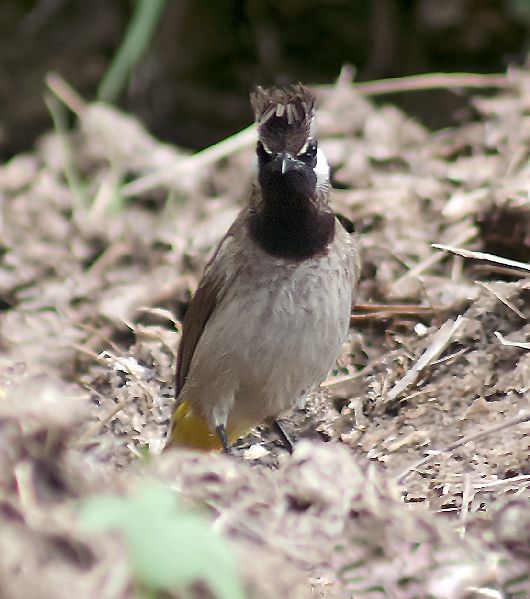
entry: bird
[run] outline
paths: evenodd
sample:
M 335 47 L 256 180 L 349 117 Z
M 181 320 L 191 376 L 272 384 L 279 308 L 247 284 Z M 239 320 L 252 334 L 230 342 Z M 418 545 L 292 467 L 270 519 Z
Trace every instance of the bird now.
M 256 88 L 250 97 L 257 128 L 257 169 L 247 205 L 243 208 L 218 245 L 186 310 L 177 358 L 175 400 L 166 446 L 230 452 L 233 443 L 257 425 L 277 422 L 277 418 L 293 407 L 324 380 L 348 337 L 351 311 L 358 285 L 360 265 L 357 243 L 336 218 L 330 203 L 330 168 L 314 132 L 315 96 L 302 83 L 284 87 Z

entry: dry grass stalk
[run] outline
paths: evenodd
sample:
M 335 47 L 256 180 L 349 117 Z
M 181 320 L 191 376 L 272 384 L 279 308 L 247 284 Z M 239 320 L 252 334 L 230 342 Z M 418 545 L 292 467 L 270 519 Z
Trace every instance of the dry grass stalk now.
M 447 253 L 434 253 L 410 269 L 410 270 L 394 281 L 393 287 L 396 287 L 409 277 L 417 277 L 443 260 Z M 476 230 L 472 228 L 455 237 L 453 242 L 448 245 L 452 246 L 457 246 L 472 241 L 476 236 Z
M 493 88 L 505 88 L 511 85 L 509 78 L 504 74 L 446 73 L 441 72 L 437 73 L 429 73 L 357 83 L 353 85 L 356 90 L 369 96 L 439 89 L 457 89 L 472 88 L 476 89 Z
M 443 324 L 433 338 L 430 346 L 407 372 L 403 378 L 396 382 L 394 386 L 390 389 L 384 398 L 385 403 L 393 401 L 402 393 L 414 384 L 423 370 L 438 358 L 451 342 L 455 334 L 463 323 L 463 318 L 460 316 L 454 321 L 450 319 Z
M 432 244 L 432 247 L 459 255 L 465 258 L 469 258 L 478 260 L 489 261 L 499 264 L 526 271 L 530 271 L 530 264 L 501 257 L 493 254 L 476 251 L 468 250 L 464 248 L 460 248 L 438 244 Z
M 530 342 L 516 341 L 512 341 L 504 338 L 500 332 L 496 331 L 495 330 L 494 335 L 498 338 L 502 345 L 510 347 L 516 347 L 527 350 L 530 350 Z
M 509 300 L 504 296 L 497 290 L 495 289 L 489 284 L 485 282 L 477 281 L 477 285 L 478 284 L 498 299 L 518 316 L 524 320 L 527 319 L 525 315 Z
M 439 307 L 434 307 L 417 305 L 365 304 L 358 304 L 355 308 L 356 311 L 363 311 L 366 313 L 355 313 L 351 315 L 351 320 L 352 326 L 359 321 L 385 319 L 400 316 L 414 316 L 421 318 L 431 316 L 443 309 Z
M 84 100 L 71 85 L 64 80 L 59 74 L 52 72 L 47 75 L 46 82 L 47 87 L 78 117 L 83 113 L 86 107 L 86 103 Z

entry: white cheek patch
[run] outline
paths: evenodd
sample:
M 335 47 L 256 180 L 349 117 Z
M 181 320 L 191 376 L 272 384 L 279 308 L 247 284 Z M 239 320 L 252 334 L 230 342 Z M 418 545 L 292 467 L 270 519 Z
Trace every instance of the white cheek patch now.
M 253 157 L 252 168 L 252 172 L 255 173 L 258 171 L 259 162 L 258 159 L 257 154 L 258 153 L 254 152 Z M 270 156 L 272 156 L 272 152 L 260 138 L 260 140 L 261 144 L 266 153 Z
M 321 188 L 325 187 L 329 185 L 329 176 L 330 172 L 329 165 L 325 156 L 321 148 L 317 148 L 317 162 L 314 168 L 315 173 L 317 178 L 317 187 Z

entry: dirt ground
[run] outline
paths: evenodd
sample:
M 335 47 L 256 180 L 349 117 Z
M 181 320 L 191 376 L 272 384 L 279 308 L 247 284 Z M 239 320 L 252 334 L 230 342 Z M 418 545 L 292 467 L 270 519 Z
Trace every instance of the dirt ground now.
M 286 419 L 285 426 L 297 441 L 291 457 L 271 432 L 260 428 L 238 443 L 234 456 L 176 451 L 161 453 L 172 403 L 174 366 L 182 313 L 208 256 L 245 201 L 252 176 L 253 132 L 247 131 L 195 155 L 156 141 L 132 118 L 103 105 L 87 105 L 56 80 L 50 103 L 56 126 L 29 152 L 0 167 L 1 237 L 0 290 L 0 594 L 1 598 L 132 597 L 135 592 L 122 544 L 112 535 L 93 537 L 77 528 L 78 505 L 86 497 L 104 493 L 129 495 L 146 476 L 167 483 L 192 504 L 207 505 L 214 528 L 233 546 L 249 597 L 530 598 L 530 404 L 529 276 L 530 242 L 530 75 L 510 70 L 495 92 L 470 98 L 470 118 L 459 127 L 431 132 L 392 105 L 376 104 L 353 87 L 345 72 L 335 86 L 319 89 L 318 136 L 333 168 L 335 209 L 355 230 L 363 253 L 363 275 L 349 343 L 322 389 Z M 65 102 L 78 114 L 75 130 L 65 130 Z

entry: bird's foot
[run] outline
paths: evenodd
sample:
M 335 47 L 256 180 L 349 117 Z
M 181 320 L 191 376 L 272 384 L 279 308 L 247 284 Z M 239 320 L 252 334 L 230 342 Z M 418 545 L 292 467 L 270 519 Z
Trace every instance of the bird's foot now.
M 228 443 L 228 439 L 226 433 L 225 426 L 221 424 L 221 425 L 217 426 L 216 428 L 216 432 L 222 444 L 224 453 L 229 454 L 231 453 L 229 444 Z
M 292 455 L 294 448 L 294 441 L 292 437 L 287 433 L 279 420 L 274 420 L 272 427 L 279 437 L 285 449 Z

